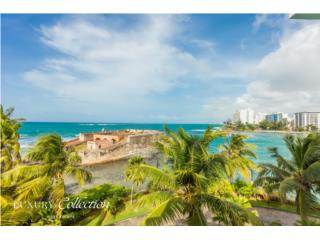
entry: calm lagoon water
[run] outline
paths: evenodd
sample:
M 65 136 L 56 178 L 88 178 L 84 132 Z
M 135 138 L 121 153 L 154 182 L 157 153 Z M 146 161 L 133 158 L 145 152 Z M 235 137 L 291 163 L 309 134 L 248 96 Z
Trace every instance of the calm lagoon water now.
M 163 130 L 164 124 L 124 123 L 77 123 L 53 122 L 55 123 L 47 122 L 24 122 L 20 130 L 20 140 L 22 151 L 24 151 L 29 147 L 33 145 L 39 136 L 50 133 L 58 133 L 66 140 L 76 137 L 81 132 L 99 131 L 103 129 L 108 130 L 133 129 Z M 267 150 L 268 147 L 278 147 L 279 151 L 285 156 L 289 156 L 289 154 L 282 139 L 284 135 L 280 133 L 242 133 L 248 136 L 247 142 L 256 145 L 256 151 L 258 158 L 255 162 L 270 162 L 275 161 L 268 155 L 270 155 Z M 191 134 L 202 134 L 208 125 L 206 124 L 166 124 L 169 128 L 175 131 L 181 127 Z M 223 143 L 223 139 L 219 139 L 210 146 L 211 151 L 215 151 L 218 145 Z M 214 128 L 218 128 L 222 125 L 217 124 L 213 124 Z

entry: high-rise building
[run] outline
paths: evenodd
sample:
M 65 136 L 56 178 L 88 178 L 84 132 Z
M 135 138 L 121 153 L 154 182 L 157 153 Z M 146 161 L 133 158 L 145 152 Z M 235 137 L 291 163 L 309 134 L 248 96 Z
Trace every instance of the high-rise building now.
M 235 122 L 239 121 L 243 123 L 248 123 L 252 124 L 256 123 L 256 114 L 252 109 L 248 108 L 247 109 L 243 109 L 239 110 L 238 111 L 234 113 L 233 118 L 233 122 Z
M 295 128 L 304 128 L 308 126 L 314 126 L 320 129 L 320 112 L 299 112 L 295 114 L 294 122 Z
M 278 113 L 267 114 L 265 117 L 266 120 L 270 122 L 279 122 L 283 121 L 284 115 L 284 114 L 280 112 Z
M 259 124 L 261 121 L 265 120 L 265 118 L 266 114 L 258 112 L 256 112 L 255 115 L 255 124 Z

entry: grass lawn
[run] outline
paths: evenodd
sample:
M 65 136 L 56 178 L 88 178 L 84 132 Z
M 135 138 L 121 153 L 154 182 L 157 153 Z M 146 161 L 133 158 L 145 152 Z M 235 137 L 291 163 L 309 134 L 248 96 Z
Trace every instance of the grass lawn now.
M 118 222 L 122 221 L 135 217 L 139 217 L 147 214 L 150 210 L 150 208 L 139 208 L 128 206 L 126 210 L 120 213 L 113 218 L 106 222 L 106 225 L 112 225 Z
M 270 202 L 258 200 L 252 201 L 250 201 L 253 207 L 260 207 L 269 208 L 277 210 L 279 210 L 292 213 L 296 213 L 296 207 L 293 205 L 287 204 L 283 204 L 279 202 L 275 202 L 275 201 Z M 314 212 L 311 216 L 313 217 L 320 218 L 320 212 Z

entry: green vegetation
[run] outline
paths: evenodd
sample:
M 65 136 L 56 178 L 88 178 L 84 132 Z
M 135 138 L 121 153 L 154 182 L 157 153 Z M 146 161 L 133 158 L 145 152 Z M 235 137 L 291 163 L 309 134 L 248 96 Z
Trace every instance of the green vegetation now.
M 79 166 L 81 160 L 75 151 L 64 149 L 63 141 L 60 136 L 53 134 L 44 136 L 39 139 L 36 144 L 28 153 L 24 161 L 20 161 L 20 156 L 18 152 L 19 147 L 18 136 L 18 130 L 20 126 L 16 120 L 11 120 L 10 116 L 13 110 L 3 111 L 1 106 L 1 119 L 5 120 L 1 122 L 1 128 L 2 132 L 1 139 L 1 154 L 5 152 L 5 158 L 0 160 L 3 164 L 3 171 L 1 175 L 1 225 L 17 225 L 44 224 L 59 225 L 62 212 L 57 203 L 63 200 L 64 196 L 64 175 L 73 175 L 81 184 L 91 179 L 91 174 Z M 17 207 L 17 204 L 36 202 L 46 201 L 51 204 L 45 209 Z
M 237 131 L 245 131 L 264 130 L 281 130 L 285 131 L 289 130 L 287 124 L 281 121 L 274 122 L 266 121 L 268 120 L 264 120 L 257 124 L 243 123 L 240 121 L 233 123 L 230 121 L 224 122 L 224 128 L 227 129 L 231 129 Z
M 143 158 L 139 156 L 135 156 L 135 157 L 130 158 L 128 162 L 128 165 L 125 171 L 125 177 L 127 181 L 131 181 L 132 183 L 130 198 L 131 200 L 131 205 L 133 201 L 133 197 L 134 185 L 137 187 L 143 183 L 144 182 L 144 178 L 142 174 L 138 173 L 135 173 L 135 168 L 140 165 L 143 164 L 145 164 L 145 162 Z
M 288 130 L 287 124 L 281 121 L 274 122 L 266 121 L 268 120 L 264 120 L 259 123 L 259 128 L 261 128 L 263 130 Z
M 1 167 L 1 172 L 9 170 L 21 162 L 20 149 L 18 129 L 20 128 L 22 119 L 14 119 L 10 117 L 15 109 L 11 108 L 4 110 L 2 105 L 0 106 L 1 122 L 1 138 L 0 142 L 1 150 L 1 157 L 0 161 Z
M 225 129 L 229 129 L 237 131 L 253 131 L 257 129 L 258 129 L 258 125 L 254 124 L 246 123 L 242 123 L 241 121 L 233 122 L 229 120 L 229 121 L 224 122 L 224 124 L 223 128 Z
M 251 173 L 256 167 L 252 159 L 256 158 L 254 151 L 255 146 L 247 143 L 245 141 L 247 137 L 243 135 L 231 134 L 231 136 L 225 139 L 225 143 L 220 146 L 221 152 L 220 154 L 226 159 L 226 168 L 227 174 L 232 180 L 236 174 L 240 174 L 248 180 L 252 179 L 251 178 Z
M 164 165 L 155 167 L 148 164 L 142 157 L 136 156 L 130 159 L 124 173 L 125 180 L 132 183 L 131 189 L 107 183 L 73 194 L 67 194 L 65 190 L 65 175 L 73 176 L 81 186 L 92 179 L 91 173 L 81 167 L 81 160 L 75 149 L 66 149 L 60 135 L 50 134 L 39 138 L 34 147 L 29 150 L 23 160 L 20 155 L 19 137 L 20 119 L 12 119 L 13 109 L 4 110 L 1 105 L 1 194 L 0 198 L 1 208 L 1 225 L 112 225 L 124 220 L 138 217 L 143 218 L 142 225 L 182 224 L 193 225 L 208 225 L 207 210 L 214 221 L 226 225 L 262 225 L 252 207 L 267 207 L 300 214 L 301 220 L 297 225 L 319 225 L 318 221 L 309 217 L 319 217 L 320 169 L 320 133 L 312 133 L 304 137 L 286 136 L 284 140 L 291 155 L 290 161 L 280 155 L 275 147 L 269 149 L 277 164 L 262 164 L 257 167 L 252 160 L 256 158 L 254 146 L 246 143 L 246 137 L 238 134 L 232 134 L 219 130 L 215 131 L 209 126 L 202 136 L 190 135 L 182 128 L 175 132 L 165 127 L 165 135 L 154 145 L 164 155 Z M 210 144 L 220 138 L 225 139 L 216 152 L 209 151 Z M 252 129 L 256 127 L 247 124 L 236 126 L 242 129 Z M 254 184 L 251 180 L 253 171 L 258 173 Z M 280 221 L 274 221 L 272 225 L 280 225 Z M 34 207 L 34 203 L 41 204 Z
M 61 137 L 53 134 L 40 137 L 36 144 L 28 153 L 26 157 L 26 161 L 3 173 L 1 183 L 2 197 L 13 200 L 18 202 L 47 201 L 52 204 L 51 212 L 48 212 L 50 218 L 50 222 L 55 225 L 59 225 L 59 220 L 63 210 L 58 206 L 65 196 L 64 187 L 64 175 L 71 175 L 75 177 L 82 186 L 85 181 L 90 181 L 91 177 L 91 174 L 79 166 L 81 160 L 75 151 L 65 151 Z M 15 215 L 15 208 L 8 212 L 7 221 L 10 222 L 11 215 Z M 33 223 L 39 223 L 37 218 L 35 219 L 27 219 Z M 45 213 L 37 213 L 41 215 Z
M 142 225 L 160 225 L 168 223 L 174 223 L 178 221 L 188 225 L 207 225 L 207 221 L 203 212 L 203 208 L 206 207 L 211 211 L 214 217 L 218 217 L 220 221 L 227 225 L 261 224 L 256 216 L 247 209 L 234 202 L 230 201 L 224 197 L 216 195 L 209 191 L 211 185 L 227 177 L 226 166 L 227 157 L 226 159 L 222 153 L 209 153 L 208 149 L 211 142 L 219 137 L 224 136 L 224 133 L 219 131 L 213 131 L 209 126 L 202 137 L 189 135 L 183 129 L 179 129 L 178 134 L 165 127 L 167 135 L 162 137 L 161 141 L 157 143 L 157 147 L 167 158 L 167 164 L 161 169 L 145 164 L 137 164 L 134 174 L 143 175 L 146 181 L 150 181 L 151 185 L 148 192 L 138 199 L 137 205 L 153 204 L 153 209 L 145 218 Z M 235 150 L 232 154 L 236 154 Z
M 256 185 L 262 186 L 270 192 L 277 191 L 282 202 L 285 202 L 293 199 L 295 203 L 297 213 L 299 213 L 301 217 L 301 221 L 304 223 L 308 221 L 308 216 L 313 213 L 320 210 L 320 206 L 316 194 L 319 193 L 320 183 L 320 134 L 313 133 L 305 137 L 295 137 L 291 135 L 287 135 L 284 139 L 288 149 L 291 153 L 292 159 L 288 160 L 279 154 L 277 148 L 271 148 L 269 149 L 273 156 L 277 160 L 277 165 L 269 164 L 261 164 L 261 169 L 256 180 Z
M 105 184 L 86 190 L 82 191 L 84 192 L 65 197 L 67 201 L 64 202 L 64 211 L 62 217 L 62 225 L 88 225 L 86 226 L 104 225 L 108 224 L 118 213 L 125 209 L 125 204 L 128 198 L 128 190 L 122 186 L 118 186 L 110 184 Z M 76 202 L 88 203 L 88 207 L 90 203 L 97 202 L 97 205 L 91 208 L 68 208 L 68 206 L 76 206 Z M 99 204 L 103 204 L 104 207 L 99 207 Z
M 273 209 L 283 211 L 292 213 L 296 213 L 296 207 L 295 209 L 294 203 L 290 202 L 284 203 L 279 202 L 281 201 L 276 201 L 258 200 L 251 200 L 250 203 L 251 203 L 253 207 L 260 207 Z

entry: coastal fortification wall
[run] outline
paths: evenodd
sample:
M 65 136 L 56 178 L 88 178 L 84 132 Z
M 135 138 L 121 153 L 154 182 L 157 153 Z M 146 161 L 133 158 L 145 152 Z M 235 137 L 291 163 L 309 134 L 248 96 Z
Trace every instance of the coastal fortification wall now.
M 83 165 L 91 165 L 105 163 L 129 158 L 135 155 L 139 155 L 146 158 L 150 158 L 159 152 L 154 148 L 152 144 L 157 141 L 158 141 L 160 137 L 163 133 L 156 131 L 149 131 L 141 134 L 136 133 L 133 135 L 129 135 L 125 141 L 121 141 L 115 144 L 114 144 L 107 148 L 101 149 L 94 149 L 88 150 L 88 149 L 79 152 L 79 156 L 81 157 Z
M 94 136 L 93 133 L 87 132 L 89 133 L 80 133 L 79 138 L 79 140 L 84 142 L 88 141 L 92 141 Z
M 128 140 L 127 140 L 129 144 L 138 145 L 150 144 L 157 141 L 162 133 L 158 132 L 160 133 L 153 133 L 138 135 L 134 135 L 128 136 Z

